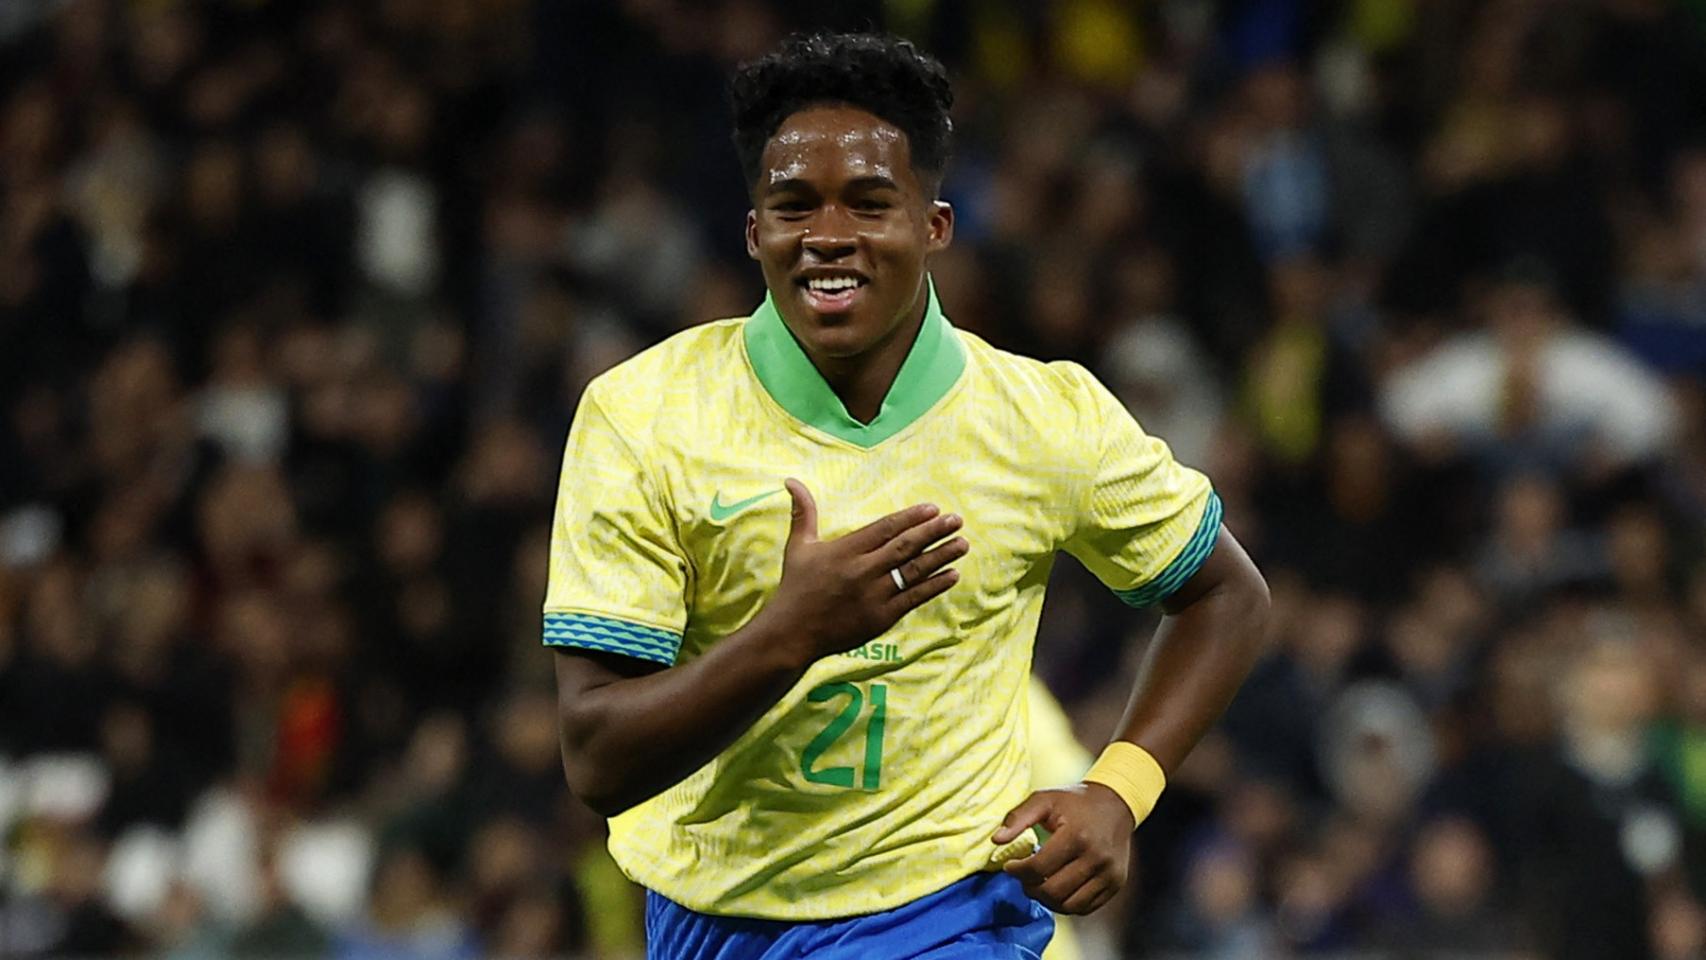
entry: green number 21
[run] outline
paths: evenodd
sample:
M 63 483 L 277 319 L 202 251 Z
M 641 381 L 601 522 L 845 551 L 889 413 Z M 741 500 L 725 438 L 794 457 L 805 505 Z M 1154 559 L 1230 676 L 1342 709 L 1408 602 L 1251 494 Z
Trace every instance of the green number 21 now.
M 852 727 L 861 711 L 865 697 L 859 687 L 851 682 L 835 682 L 816 687 L 808 693 L 808 700 L 816 704 L 845 696 L 846 703 L 826 727 L 815 736 L 802 752 L 800 765 L 807 781 L 852 789 L 856 780 L 852 766 L 817 767 L 820 757 Z M 884 728 L 886 717 L 886 685 L 873 683 L 870 687 L 871 713 L 866 725 L 864 762 L 859 787 L 864 790 L 876 790 L 880 785 Z

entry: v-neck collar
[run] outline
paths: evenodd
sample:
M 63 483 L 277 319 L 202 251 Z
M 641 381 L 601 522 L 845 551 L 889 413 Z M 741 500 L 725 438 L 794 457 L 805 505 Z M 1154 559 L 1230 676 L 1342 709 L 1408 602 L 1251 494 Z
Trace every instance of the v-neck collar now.
M 927 307 L 921 328 L 878 412 L 867 425 L 852 417 L 785 325 L 769 293 L 745 324 L 743 333 L 749 361 L 763 388 L 785 411 L 808 425 L 860 447 L 871 448 L 916 421 L 950 390 L 965 368 L 965 351 L 956 331 L 941 313 L 933 283 L 927 280 Z

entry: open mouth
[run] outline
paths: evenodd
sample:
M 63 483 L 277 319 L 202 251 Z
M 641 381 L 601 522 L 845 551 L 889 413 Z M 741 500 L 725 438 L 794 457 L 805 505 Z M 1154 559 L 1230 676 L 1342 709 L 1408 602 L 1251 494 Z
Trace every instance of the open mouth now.
M 867 278 L 852 274 L 809 275 L 799 281 L 807 302 L 814 311 L 821 313 L 839 313 L 848 311 L 854 306 L 869 282 Z

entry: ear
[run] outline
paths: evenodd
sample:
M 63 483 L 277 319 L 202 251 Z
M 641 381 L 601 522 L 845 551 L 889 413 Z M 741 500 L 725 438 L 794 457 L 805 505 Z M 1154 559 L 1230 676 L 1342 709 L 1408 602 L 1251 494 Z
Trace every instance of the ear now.
M 927 226 L 926 252 L 933 254 L 945 249 L 952 243 L 954 222 L 954 212 L 952 206 L 943 200 L 932 201 Z
M 749 209 L 746 216 L 745 227 L 745 235 L 746 247 L 749 258 L 755 261 L 759 259 L 759 254 L 757 228 L 757 219 L 755 210 Z

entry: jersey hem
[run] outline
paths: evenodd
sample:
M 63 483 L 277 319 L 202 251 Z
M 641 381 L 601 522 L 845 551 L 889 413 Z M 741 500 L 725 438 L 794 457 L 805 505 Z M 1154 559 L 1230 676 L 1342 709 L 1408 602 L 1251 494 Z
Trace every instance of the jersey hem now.
M 986 871 L 975 868 L 969 868 L 965 871 L 939 883 L 924 884 L 908 887 L 893 897 L 876 900 L 868 909 L 847 913 L 821 914 L 806 912 L 738 910 L 721 911 L 679 898 L 637 878 L 630 877 L 647 891 L 689 912 L 720 919 L 741 919 L 789 923 L 820 923 L 840 921 L 887 912 L 928 897 Z

